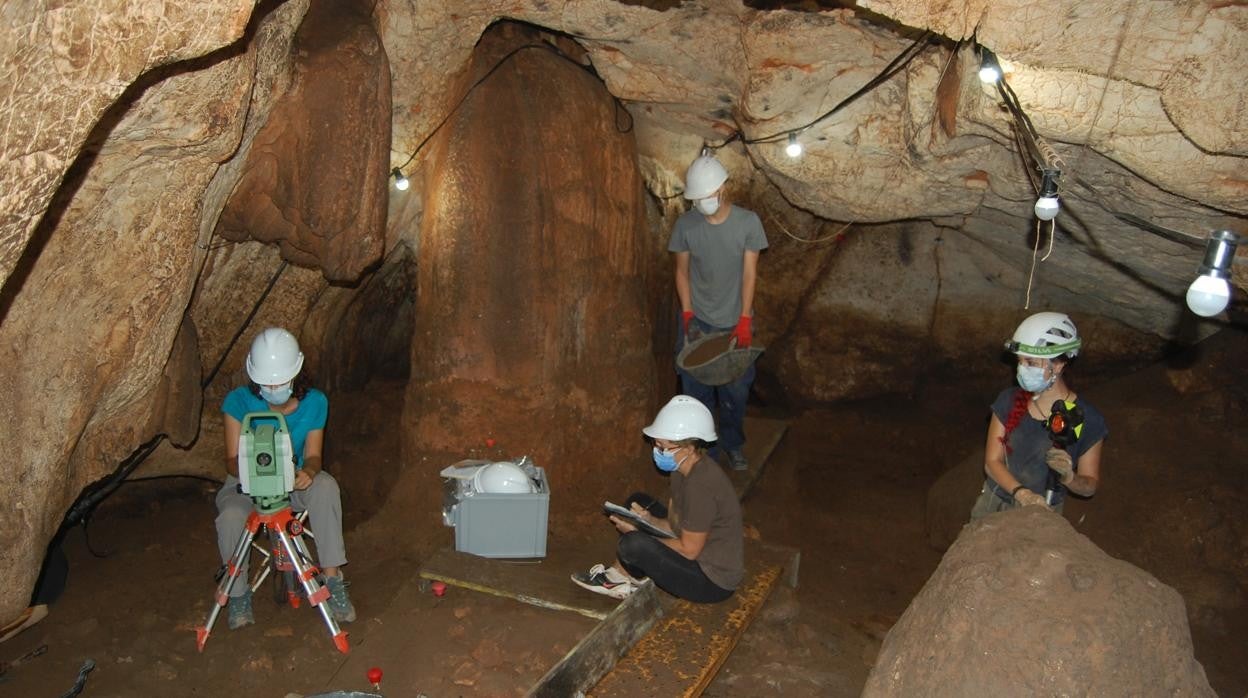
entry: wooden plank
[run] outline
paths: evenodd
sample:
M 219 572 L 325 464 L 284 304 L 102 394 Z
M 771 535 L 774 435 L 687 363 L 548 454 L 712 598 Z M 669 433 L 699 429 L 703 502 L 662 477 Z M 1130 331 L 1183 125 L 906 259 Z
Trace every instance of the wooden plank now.
M 632 698 L 650 695 L 696 697 L 706 688 L 770 593 L 782 571 L 781 566 L 755 555 L 747 565 L 746 579 L 733 598 L 717 604 L 696 604 L 682 600 L 676 600 L 646 636 L 641 639 L 591 691 L 593 698 Z
M 535 698 L 563 698 L 580 694 L 599 681 L 616 663 L 654 624 L 661 613 L 654 585 L 646 582 L 623 601 L 536 684 L 526 695 Z
M 743 451 L 750 465 L 747 471 L 736 471 L 729 469 L 728 473 L 739 498 L 743 498 L 748 491 L 759 478 L 767 461 L 778 446 L 787 430 L 788 422 L 783 420 L 751 416 L 746 416 L 744 426 L 747 438 Z
M 583 566 L 585 561 L 601 557 L 602 545 L 583 550 L 575 546 L 559 546 L 559 550 L 550 550 L 545 560 L 513 562 L 476 556 L 447 548 L 437 552 L 425 563 L 419 574 L 424 579 L 439 580 L 451 585 L 513 599 L 539 607 L 576 613 L 599 620 L 605 619 L 615 608 L 618 601 L 585 591 L 570 581 L 570 572 Z

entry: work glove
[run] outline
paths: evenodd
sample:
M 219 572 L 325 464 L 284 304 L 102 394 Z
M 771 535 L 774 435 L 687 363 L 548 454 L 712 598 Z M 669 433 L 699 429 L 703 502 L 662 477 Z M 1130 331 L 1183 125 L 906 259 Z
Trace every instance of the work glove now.
M 687 335 L 689 331 L 689 327 L 694 314 L 692 310 L 685 310 L 681 312 L 682 332 Z
M 731 337 L 736 340 L 736 344 L 737 348 L 746 348 L 750 346 L 752 337 L 751 332 L 751 328 L 752 318 L 747 315 L 742 315 L 732 333 Z
M 1063 485 L 1069 484 L 1075 477 L 1072 458 L 1064 449 L 1054 447 L 1048 450 L 1046 454 L 1046 462 L 1049 468 L 1060 475 L 1060 480 Z
M 1019 506 L 1043 506 L 1047 508 L 1047 502 L 1043 496 L 1025 488 L 1020 490 L 1014 495 L 1014 499 Z

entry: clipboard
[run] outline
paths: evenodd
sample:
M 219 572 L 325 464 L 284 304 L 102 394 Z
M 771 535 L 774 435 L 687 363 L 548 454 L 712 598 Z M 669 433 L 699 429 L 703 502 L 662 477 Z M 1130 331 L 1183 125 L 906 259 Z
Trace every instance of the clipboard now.
M 607 501 L 603 507 L 606 513 L 618 516 L 628 521 L 634 525 L 640 530 L 655 537 L 664 538 L 677 538 L 675 534 L 664 529 L 657 527 L 630 510 L 615 504 Z

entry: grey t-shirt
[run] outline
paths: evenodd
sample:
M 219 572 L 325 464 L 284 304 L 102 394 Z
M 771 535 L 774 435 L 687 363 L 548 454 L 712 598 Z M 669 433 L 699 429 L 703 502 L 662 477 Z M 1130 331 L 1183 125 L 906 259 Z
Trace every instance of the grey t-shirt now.
M 719 464 L 704 454 L 686 477 L 678 471 L 671 473 L 672 510 L 669 515 L 673 529 L 678 533 L 683 530 L 709 533 L 706 542 L 696 561 L 703 572 L 714 584 L 724 589 L 735 590 L 744 578 L 744 545 L 742 515 L 738 498 L 731 482 Z
M 754 212 L 732 205 L 726 220 L 717 225 L 707 222 L 705 216 L 695 209 L 685 213 L 678 218 L 673 228 L 668 247 L 668 252 L 691 252 L 690 277 L 692 306 L 696 317 L 717 328 L 735 327 L 741 314 L 742 268 L 745 251 L 757 251 L 767 248 L 768 244 L 760 219 Z
M 1048 450 L 1054 446 L 1043 421 L 1036 419 L 1029 414 L 1025 414 L 1009 437 L 1010 450 L 1005 457 L 1008 470 L 1025 488 L 1043 496 L 1050 483 L 1050 472 L 1045 459 Z M 1076 401 L 1084 413 L 1083 427 L 1077 440 L 1066 448 L 1077 470 L 1079 458 L 1108 435 L 1108 428 L 1102 413 L 1080 397 Z M 1000 393 L 992 406 L 993 413 L 1003 424 L 1007 423 L 1018 388 L 1008 388 Z M 1010 501 L 1010 494 L 988 476 L 987 481 L 992 491 L 1004 500 Z M 1064 500 L 1064 488 L 1056 484 L 1053 505 Z

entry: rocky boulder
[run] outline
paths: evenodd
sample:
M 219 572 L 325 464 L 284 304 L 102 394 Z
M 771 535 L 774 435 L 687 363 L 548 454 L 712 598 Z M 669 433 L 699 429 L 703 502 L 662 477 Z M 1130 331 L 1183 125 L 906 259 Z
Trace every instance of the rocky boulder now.
M 1111 558 L 1058 514 L 1032 507 L 990 515 L 965 528 L 930 579 L 887 636 L 862 695 L 867 696 L 1150 695 L 1214 696 L 1202 666 L 1196 661 L 1183 601 L 1177 592 L 1130 563 Z

